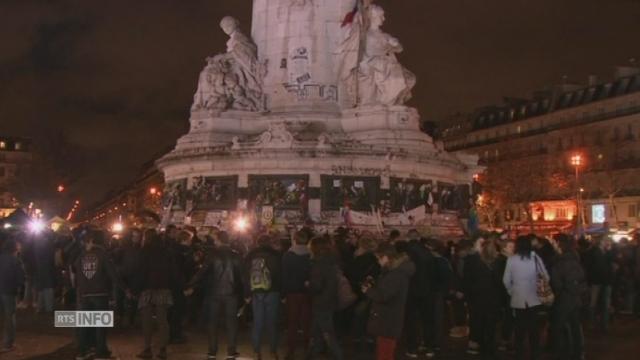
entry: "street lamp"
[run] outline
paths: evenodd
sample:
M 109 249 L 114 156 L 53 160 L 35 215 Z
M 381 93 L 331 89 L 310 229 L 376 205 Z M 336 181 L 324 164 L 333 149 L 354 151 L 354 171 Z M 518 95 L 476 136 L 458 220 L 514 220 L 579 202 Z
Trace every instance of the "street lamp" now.
M 584 189 L 580 187 L 579 178 L 579 170 L 583 163 L 583 158 L 581 154 L 576 154 L 571 157 L 571 165 L 575 167 L 576 196 L 576 217 L 577 215 L 576 228 L 577 232 L 580 233 L 581 229 L 582 222 L 581 195 Z

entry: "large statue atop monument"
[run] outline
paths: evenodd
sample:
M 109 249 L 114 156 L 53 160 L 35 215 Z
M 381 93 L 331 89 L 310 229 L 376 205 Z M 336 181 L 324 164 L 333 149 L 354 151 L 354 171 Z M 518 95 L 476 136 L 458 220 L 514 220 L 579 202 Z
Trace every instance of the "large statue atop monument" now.
M 467 210 L 471 179 L 479 170 L 476 157 L 448 154 L 421 130 L 419 111 L 405 105 L 416 82 L 415 76 L 401 65 L 396 56 L 403 50 L 400 41 L 380 29 L 385 19 L 385 11 L 370 0 L 253 0 L 251 38 L 241 32 L 238 21 L 230 17 L 222 18 L 221 27 L 229 37 L 226 53 L 210 57 L 200 75 L 191 113 L 189 133 L 180 138 L 175 149 L 157 162 L 167 181 L 167 195 L 174 195 L 166 204 L 165 222 L 185 223 L 198 227 L 214 226 L 229 229 L 236 218 L 249 218 L 252 224 L 280 228 L 311 222 L 328 229 L 343 226 L 361 227 L 382 232 L 389 227 L 413 227 L 427 229 L 433 233 L 461 233 L 458 217 Z
M 343 24 L 347 29 L 347 34 L 337 53 L 340 80 L 344 82 L 346 87 L 355 93 L 356 105 L 404 105 L 411 97 L 411 91 L 416 82 L 415 75 L 401 65 L 397 59 L 396 54 L 402 52 L 403 48 L 399 40 L 384 32 L 380 28 L 385 20 L 385 12 L 380 6 L 373 4 L 368 5 L 362 4 L 357 10 L 356 14 L 349 15 Z
M 239 110 L 256 111 L 263 109 L 263 100 L 262 83 L 265 70 L 264 63 L 259 63 L 257 55 L 257 47 L 252 40 L 242 33 L 239 28 L 239 23 L 234 17 L 224 17 L 219 25 L 225 33 L 230 37 L 227 43 L 227 52 L 207 59 L 207 65 L 203 70 L 200 75 L 197 91 L 195 95 L 192 110 L 217 110 L 221 111 L 231 109 Z

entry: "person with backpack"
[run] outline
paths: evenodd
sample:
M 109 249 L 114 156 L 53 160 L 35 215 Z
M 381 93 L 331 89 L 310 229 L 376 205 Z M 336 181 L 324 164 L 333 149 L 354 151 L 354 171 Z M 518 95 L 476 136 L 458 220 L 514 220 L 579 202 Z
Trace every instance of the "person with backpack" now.
M 188 284 L 184 295 L 191 296 L 194 292 L 194 288 L 202 285 L 204 292 L 204 306 L 207 314 L 208 348 L 208 360 L 216 360 L 218 349 L 218 330 L 220 319 L 223 313 L 226 328 L 227 346 L 227 360 L 233 360 L 239 355 L 237 351 L 238 321 L 238 301 L 243 295 L 243 271 L 242 258 L 231 246 L 228 234 L 221 231 L 216 238 L 216 246 L 209 250 L 204 265 L 194 276 Z
M 556 258 L 551 277 L 551 283 L 555 296 L 555 301 L 551 313 L 553 319 L 551 331 L 556 352 L 557 359 L 582 359 L 584 351 L 584 339 L 581 322 L 580 313 L 582 305 L 582 298 L 587 290 L 585 275 L 578 255 L 575 251 L 572 239 L 568 235 L 560 234 L 556 238 L 560 254 Z
M 376 337 L 376 360 L 391 360 L 395 359 L 397 343 L 402 334 L 406 301 L 410 279 L 415 270 L 415 266 L 406 254 L 398 253 L 393 245 L 388 243 L 383 243 L 376 249 L 375 254 L 382 269 L 382 274 L 375 284 L 371 282 L 365 282 L 361 289 L 363 294 L 372 301 L 371 309 L 367 328 L 369 333 Z
M 312 299 L 312 320 L 311 343 L 306 358 L 309 360 L 318 355 L 323 348 L 323 343 L 326 343 L 330 355 L 336 360 L 343 360 L 343 354 L 337 340 L 334 322 L 334 313 L 338 307 L 338 273 L 339 269 L 337 260 L 332 248 L 330 239 L 326 237 L 317 237 L 312 240 L 310 244 L 310 249 L 312 260 L 309 287 Z
M 282 262 L 282 287 L 283 293 L 286 297 L 287 325 L 287 353 L 285 360 L 294 359 L 299 330 L 301 332 L 305 345 L 305 349 L 309 342 L 310 336 L 309 336 L 311 316 L 311 300 L 307 286 L 310 274 L 311 262 L 308 246 L 309 238 L 307 232 L 301 230 L 295 233 L 295 244 L 283 255 Z
M 251 302 L 254 317 L 252 335 L 252 344 L 256 360 L 261 360 L 261 345 L 263 333 L 267 331 L 269 338 L 270 351 L 273 357 L 277 359 L 278 341 L 277 326 L 281 287 L 281 254 L 271 246 L 272 238 L 267 235 L 261 235 L 257 240 L 257 247 L 248 253 L 246 260 L 246 269 L 248 270 L 247 293 L 252 295 L 245 299 L 247 303 Z

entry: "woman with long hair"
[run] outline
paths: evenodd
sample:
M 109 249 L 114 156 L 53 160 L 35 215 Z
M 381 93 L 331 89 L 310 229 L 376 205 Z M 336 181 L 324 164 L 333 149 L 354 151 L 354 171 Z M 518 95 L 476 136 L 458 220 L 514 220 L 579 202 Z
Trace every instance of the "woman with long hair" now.
M 516 358 L 525 359 L 525 338 L 529 337 L 530 359 L 537 360 L 540 356 L 540 339 L 541 327 L 539 314 L 544 306 L 538 296 L 537 289 L 538 274 L 544 275 L 548 280 L 549 276 L 542 260 L 533 250 L 531 236 L 521 236 L 516 239 L 515 254 L 508 259 L 503 279 L 504 284 L 511 299 L 511 304 L 515 317 L 515 342 Z

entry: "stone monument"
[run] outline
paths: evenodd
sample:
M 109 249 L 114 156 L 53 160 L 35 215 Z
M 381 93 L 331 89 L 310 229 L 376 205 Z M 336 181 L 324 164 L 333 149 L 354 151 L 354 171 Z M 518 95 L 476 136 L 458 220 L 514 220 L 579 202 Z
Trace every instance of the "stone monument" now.
M 237 19 L 224 17 L 219 25 L 229 37 L 225 53 L 208 58 L 200 76 L 191 111 L 190 132 L 178 140 L 176 148 L 156 163 L 165 175 L 165 222 L 183 223 L 199 227 L 231 227 L 235 219 L 246 217 L 252 224 L 279 227 L 297 226 L 310 221 L 320 227 L 350 226 L 380 231 L 390 228 L 419 227 L 436 234 L 461 232 L 459 217 L 468 206 L 473 175 L 479 171 L 477 157 L 449 154 L 420 129 L 418 110 L 406 106 L 417 78 L 400 63 L 396 55 L 403 50 L 400 41 L 382 30 L 386 12 L 370 0 L 254 0 L 251 38 L 243 33 Z

